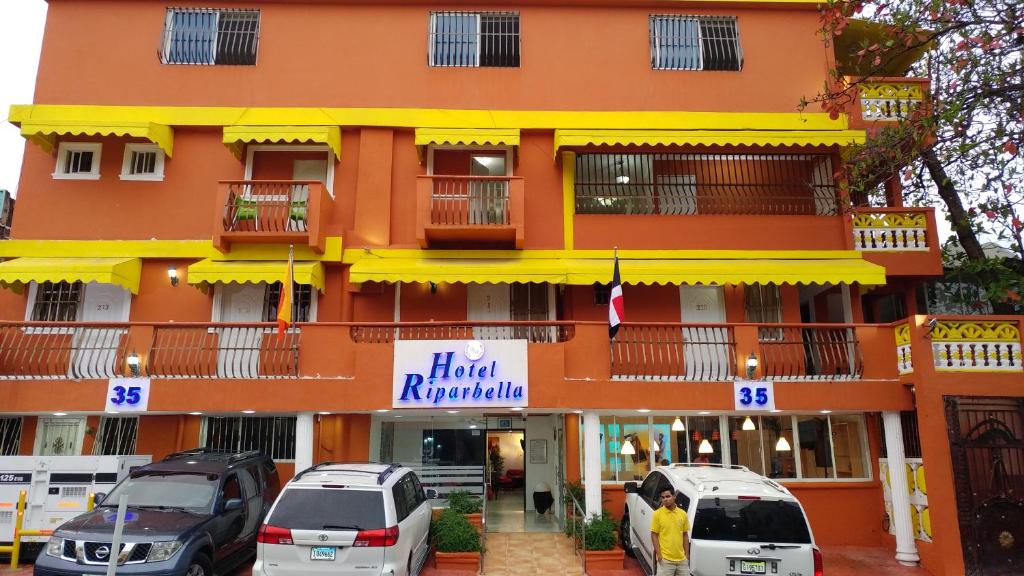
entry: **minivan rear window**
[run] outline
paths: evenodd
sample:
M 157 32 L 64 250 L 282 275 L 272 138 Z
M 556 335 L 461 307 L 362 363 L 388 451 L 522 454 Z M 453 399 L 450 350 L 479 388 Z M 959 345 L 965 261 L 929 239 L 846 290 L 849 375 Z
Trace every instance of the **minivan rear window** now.
M 343 530 L 370 530 L 386 528 L 383 496 L 380 491 L 342 489 L 318 488 L 316 489 L 293 489 L 284 491 L 274 509 L 268 524 L 283 528 L 303 530 Z
M 723 541 L 784 543 L 791 544 L 811 544 L 810 533 L 803 514 L 798 504 L 792 501 L 749 499 L 704 498 L 699 501 L 693 525 L 692 539 Z

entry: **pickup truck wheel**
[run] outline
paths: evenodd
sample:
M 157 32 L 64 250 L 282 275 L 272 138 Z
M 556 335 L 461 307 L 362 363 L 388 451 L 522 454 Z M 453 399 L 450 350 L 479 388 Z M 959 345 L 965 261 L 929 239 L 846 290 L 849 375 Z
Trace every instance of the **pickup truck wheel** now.
M 213 576 L 212 563 L 208 557 L 202 554 L 196 554 L 190 561 L 185 576 Z
M 631 557 L 636 556 L 632 547 L 630 522 L 628 509 L 626 510 L 623 515 L 620 525 L 620 544 L 625 554 Z

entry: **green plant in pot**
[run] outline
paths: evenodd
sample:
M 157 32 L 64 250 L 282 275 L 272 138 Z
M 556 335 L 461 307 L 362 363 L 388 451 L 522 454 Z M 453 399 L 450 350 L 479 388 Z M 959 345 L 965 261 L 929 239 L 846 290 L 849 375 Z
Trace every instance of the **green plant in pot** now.
M 447 553 L 470 552 L 480 552 L 480 535 L 463 515 L 452 509 L 448 509 L 443 512 L 433 528 L 433 543 L 437 551 Z
M 584 533 L 585 538 L 584 545 L 585 550 L 592 551 L 604 551 L 613 550 L 616 545 L 616 524 L 614 520 L 607 511 L 603 511 L 600 517 L 592 517 L 586 521 Z
M 480 498 L 471 494 L 468 490 L 453 490 L 448 497 L 449 509 L 454 510 L 461 514 L 476 514 L 481 512 L 482 508 L 482 502 Z

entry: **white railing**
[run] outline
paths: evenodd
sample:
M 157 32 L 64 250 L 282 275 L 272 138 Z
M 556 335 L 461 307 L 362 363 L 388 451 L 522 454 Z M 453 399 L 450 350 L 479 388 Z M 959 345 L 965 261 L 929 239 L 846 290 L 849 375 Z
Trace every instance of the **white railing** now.
M 861 251 L 923 251 L 929 248 L 927 234 L 927 218 L 925 212 L 855 209 L 852 222 L 854 248 Z
M 864 83 L 859 86 L 862 119 L 872 121 L 895 121 L 906 117 L 923 103 L 924 95 L 921 85 L 908 83 Z
M 417 474 L 424 489 L 434 489 L 440 497 L 445 497 L 452 492 L 458 490 L 466 491 L 481 498 L 485 497 L 484 488 L 484 466 L 461 466 L 431 465 L 419 463 L 401 463 L 410 468 Z
M 1017 323 L 1006 321 L 996 322 L 938 320 L 931 335 L 934 364 L 937 371 L 1006 372 L 1023 372 L 1021 343 L 1019 327 Z

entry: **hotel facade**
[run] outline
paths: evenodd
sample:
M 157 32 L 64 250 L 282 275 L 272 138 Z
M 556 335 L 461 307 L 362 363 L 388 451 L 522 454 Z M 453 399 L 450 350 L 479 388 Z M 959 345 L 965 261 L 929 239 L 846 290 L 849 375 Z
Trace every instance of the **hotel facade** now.
M 552 487 L 559 516 L 564 485 L 582 480 L 591 506 L 622 514 L 623 482 L 638 480 L 661 461 L 744 465 L 786 485 L 805 504 L 818 544 L 881 547 L 938 575 L 989 574 L 1024 559 L 1022 506 L 1024 381 L 1019 317 L 933 317 L 917 299 L 920 285 L 942 273 L 934 209 L 902 206 L 898 174 L 880 182 L 880 199 L 850 197 L 843 185 L 844 155 L 875 131 L 928 101 L 928 81 L 894 70 L 888 80 L 867 85 L 845 115 L 796 107 L 821 89 L 832 66 L 856 68 L 848 46 L 879 31 L 858 24 L 844 40 L 823 44 L 816 5 L 805 0 L 729 2 L 589 0 L 431 3 L 409 0 L 381 5 L 354 1 L 167 3 L 152 1 L 50 0 L 34 103 L 12 106 L 9 119 L 28 140 L 10 238 L 0 241 L 0 449 L 4 455 L 147 454 L 156 458 L 186 448 L 263 449 L 285 475 L 323 461 L 395 461 L 417 466 L 428 486 L 483 487 L 493 451 L 505 450 L 504 479 L 525 484 L 524 510 L 541 482 Z M 609 285 L 617 252 L 627 319 L 610 342 L 607 321 Z M 290 252 L 294 257 L 292 327 L 280 333 L 274 323 Z

